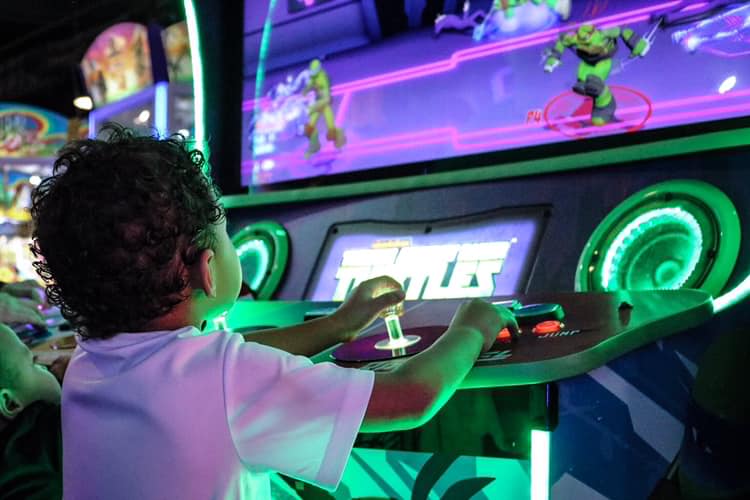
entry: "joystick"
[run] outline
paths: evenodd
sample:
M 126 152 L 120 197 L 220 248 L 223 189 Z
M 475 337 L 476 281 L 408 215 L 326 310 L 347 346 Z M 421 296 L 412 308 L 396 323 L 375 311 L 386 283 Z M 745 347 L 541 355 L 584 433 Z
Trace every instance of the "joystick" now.
M 388 338 L 380 341 L 375 344 L 375 349 L 386 350 L 390 350 L 403 349 L 419 342 L 422 338 L 417 335 L 404 335 L 401 327 L 399 318 L 404 312 L 404 306 L 402 302 L 384 310 L 380 315 L 384 320 L 388 334 Z
M 430 347 L 443 333 L 447 327 L 442 325 L 415 327 L 407 329 L 407 335 L 402 330 L 399 318 L 404 312 L 404 305 L 401 303 L 385 309 L 379 316 L 384 320 L 387 332 L 378 333 L 373 335 L 366 335 L 341 345 L 332 352 L 332 357 L 338 361 L 347 362 L 363 362 L 388 360 L 416 354 Z

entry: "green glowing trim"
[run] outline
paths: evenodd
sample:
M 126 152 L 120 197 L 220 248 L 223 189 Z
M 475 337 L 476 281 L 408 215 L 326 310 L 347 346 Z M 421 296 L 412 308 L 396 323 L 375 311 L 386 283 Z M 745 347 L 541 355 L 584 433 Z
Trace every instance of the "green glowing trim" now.
M 262 221 L 247 226 L 234 235 L 231 239 L 240 259 L 250 254 L 257 256 L 259 263 L 258 269 L 255 275 L 251 277 L 243 277 L 248 286 L 255 292 L 259 300 L 266 300 L 270 299 L 280 283 L 286 270 L 289 254 L 289 237 L 282 225 L 272 221 Z
M 531 455 L 530 459 L 531 463 L 531 489 L 530 500 L 549 500 L 549 472 L 550 450 L 550 432 L 546 431 L 531 429 Z
M 256 103 L 262 97 L 262 91 L 265 79 L 265 69 L 271 37 L 272 27 L 272 17 L 276 4 L 276 0 L 270 0 L 268 4 L 268 8 L 261 38 L 258 61 L 256 72 L 255 91 L 255 97 Z M 257 113 L 259 113 L 259 106 L 255 106 L 254 115 L 254 120 L 257 119 Z M 255 146 L 253 142 L 252 149 L 252 157 L 255 158 Z
M 639 216 L 628 224 L 617 236 L 607 250 L 605 256 L 601 271 L 602 275 L 601 284 L 603 290 L 612 291 L 619 289 L 619 284 L 615 279 L 621 272 L 624 258 L 634 245 L 643 245 L 641 238 L 651 229 L 657 226 L 675 223 L 687 230 L 691 244 L 690 258 L 687 264 L 683 266 L 683 272 L 676 275 L 664 289 L 677 289 L 682 288 L 696 269 L 701 257 L 703 245 L 703 238 L 701 228 L 697 220 L 688 212 L 678 207 L 651 210 Z
M 236 248 L 236 252 L 241 261 L 245 259 L 249 253 L 257 256 L 258 260 L 258 268 L 255 275 L 250 278 L 245 277 L 249 283 L 250 288 L 255 291 L 259 290 L 261 286 L 266 273 L 269 267 L 272 251 L 264 240 L 250 240 L 242 244 Z
M 696 240 L 687 265 L 680 268 L 696 271 L 683 276 L 676 285 L 701 289 L 716 297 L 720 293 L 731 276 L 738 255 L 741 238 L 739 219 L 735 208 L 730 199 L 716 187 L 701 181 L 684 179 L 664 182 L 649 187 L 630 196 L 607 215 L 592 234 L 582 252 L 577 267 L 575 281 L 575 291 L 594 291 L 611 287 L 613 278 L 624 269 L 614 269 L 622 260 L 625 252 L 620 253 L 635 237 L 644 235 L 638 223 L 666 223 L 681 228 L 672 237 L 682 238 L 686 248 L 691 242 L 687 240 L 693 235 L 700 234 L 701 241 Z M 664 275 L 670 274 L 675 269 L 668 269 L 669 262 L 664 262 Z M 696 252 L 700 252 L 696 263 Z
M 384 318 L 385 323 L 388 334 L 390 339 L 393 343 L 398 344 L 404 337 L 399 318 L 397 315 L 389 315 Z
M 190 47 L 193 78 L 194 116 L 194 135 L 196 147 L 208 155 L 208 146 L 205 142 L 205 135 L 204 92 L 203 70 L 199 31 L 196 12 L 192 0 L 184 0 L 184 6 Z M 206 161 L 206 174 L 211 167 Z
M 741 283 L 731 290 L 717 298 L 713 300 L 714 312 L 718 313 L 743 301 L 750 297 L 750 275 L 748 275 Z

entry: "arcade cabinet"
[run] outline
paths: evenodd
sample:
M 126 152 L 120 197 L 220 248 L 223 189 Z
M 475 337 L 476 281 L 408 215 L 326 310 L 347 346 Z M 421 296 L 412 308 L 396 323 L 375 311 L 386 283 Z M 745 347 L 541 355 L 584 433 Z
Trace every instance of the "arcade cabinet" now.
M 512 308 L 526 322 L 519 340 L 500 338 L 488 357 L 479 362 L 455 397 L 433 421 L 414 433 L 360 437 L 338 492 L 326 493 L 295 483 L 301 498 L 432 498 L 645 498 L 675 477 L 694 491 L 731 491 L 694 473 L 697 444 L 684 430 L 706 428 L 695 418 L 695 400 L 708 412 L 723 406 L 706 403 L 698 377 L 713 370 L 710 347 L 747 326 L 750 250 L 742 239 L 750 220 L 747 163 L 750 159 L 750 76 L 747 2 L 574 1 L 567 12 L 552 2 L 470 2 L 466 15 L 482 10 L 473 27 L 436 31 L 432 18 L 414 15 L 415 2 L 336 1 L 290 2 L 246 3 L 241 173 L 249 194 L 223 198 L 248 289 L 262 300 L 242 299 L 225 319 L 235 331 L 290 324 L 328 312 L 359 282 L 373 275 L 392 274 L 402 281 L 408 295 L 400 321 L 404 336 L 434 339 L 462 298 L 479 296 Z M 376 370 L 388 369 L 410 354 L 408 346 L 377 351 L 375 344 L 390 337 L 380 321 L 353 344 L 320 354 L 317 359 Z M 444 15 L 462 16 L 462 6 L 446 1 Z M 710 434 L 702 443 L 726 442 L 727 432 Z
M 33 106 L 9 103 L 0 103 L 0 282 L 13 282 L 38 279 L 32 264 L 33 258 L 29 249 L 31 230 L 31 217 L 29 212 L 32 190 L 45 177 L 51 174 L 55 154 L 68 140 L 68 120 L 59 114 Z
M 89 92 L 96 108 L 89 114 L 89 135 L 95 137 L 106 122 L 114 122 L 146 132 L 158 131 L 161 135 L 179 133 L 186 137 L 194 136 L 194 119 L 192 78 L 189 43 L 185 21 L 162 29 L 157 26 L 146 26 L 134 23 L 121 23 L 108 28 L 97 37 L 85 54 L 80 65 Z

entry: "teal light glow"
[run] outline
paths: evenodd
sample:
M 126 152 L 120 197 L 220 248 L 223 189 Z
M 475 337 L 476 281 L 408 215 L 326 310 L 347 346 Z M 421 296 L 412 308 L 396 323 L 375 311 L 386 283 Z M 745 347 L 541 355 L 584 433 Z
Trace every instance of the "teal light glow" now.
M 239 255 L 243 272 L 243 282 L 257 293 L 257 300 L 269 300 L 283 279 L 289 256 L 289 237 L 283 226 L 273 221 L 259 221 L 245 227 L 231 237 L 232 244 Z
M 390 339 L 393 344 L 398 344 L 403 341 L 404 337 L 399 318 L 397 315 L 390 315 L 384 318 L 387 331 Z M 398 348 L 403 346 L 397 345 Z
M 272 16 L 275 8 L 277 0 L 270 0 L 268 3 L 268 8 L 261 38 L 259 53 L 258 63 L 256 71 L 255 92 L 255 97 L 256 103 L 261 96 L 265 78 L 265 69 L 272 29 Z M 259 112 L 259 106 L 255 106 L 254 114 Z M 255 157 L 255 146 L 253 146 L 253 157 Z
M 253 291 L 258 291 L 262 285 L 263 279 L 269 267 L 271 258 L 269 250 L 265 242 L 259 239 L 253 239 L 243 243 L 235 250 L 241 262 L 252 254 L 257 260 L 258 264 L 253 277 L 245 277 L 248 281 L 248 285 Z M 243 271 L 245 270 L 243 265 Z
M 743 301 L 750 297 L 750 275 L 748 275 L 741 283 L 731 290 L 717 298 L 713 301 L 715 313 L 718 313 Z
M 205 142 L 204 101 L 204 91 L 203 70 L 199 31 L 196 12 L 192 0 L 184 0 L 184 6 L 191 53 L 193 80 L 194 110 L 194 135 L 196 147 L 208 155 L 208 146 Z M 207 161 L 205 169 L 210 168 Z
M 168 82 L 160 82 L 155 85 L 154 102 L 154 125 L 160 137 L 164 137 L 169 134 L 168 125 Z
M 583 249 L 576 270 L 575 291 L 604 291 L 603 283 L 609 284 L 609 290 L 623 288 L 632 290 L 669 289 L 677 286 L 700 289 L 717 298 L 721 295 L 734 271 L 742 239 L 740 223 L 736 207 L 726 194 L 711 184 L 691 179 L 675 179 L 650 186 L 630 196 L 613 209 L 596 228 Z M 633 231 L 632 220 L 645 214 L 651 214 L 640 221 L 655 222 L 650 228 L 643 226 Z M 605 257 L 615 243 L 619 245 L 627 239 L 630 247 L 610 255 L 610 260 L 605 263 Z M 675 209 L 675 213 L 663 212 L 658 224 L 656 210 Z M 698 261 L 694 268 L 691 262 L 699 251 Z M 636 233 L 625 238 L 624 229 Z M 604 265 L 609 265 L 606 277 Z
M 550 449 L 550 433 L 546 431 L 532 429 L 531 432 L 531 488 L 530 500 L 549 500 L 549 471 Z
M 636 260 L 647 250 L 659 244 L 659 236 L 652 237 L 647 241 L 643 241 L 648 232 L 660 226 L 676 224 L 684 229 L 687 234 L 682 235 L 687 241 L 689 252 L 687 262 L 682 263 L 673 259 L 662 262 L 655 270 L 655 280 L 660 284 L 659 288 L 672 289 L 679 289 L 686 283 L 696 268 L 701 258 L 703 243 L 702 231 L 699 223 L 693 215 L 679 207 L 666 207 L 645 212 L 626 225 L 620 232 L 609 247 L 605 255 L 602 267 L 601 282 L 602 288 L 606 290 L 614 290 L 620 287 L 617 278 L 621 273 L 624 259 L 627 254 L 635 252 Z
M 419 342 L 422 337 L 415 335 L 404 335 L 400 323 L 398 314 L 389 314 L 384 317 L 385 324 L 388 334 L 388 338 L 378 341 L 375 345 L 375 349 L 390 350 L 394 351 L 394 355 L 404 355 L 407 353 L 403 349 Z

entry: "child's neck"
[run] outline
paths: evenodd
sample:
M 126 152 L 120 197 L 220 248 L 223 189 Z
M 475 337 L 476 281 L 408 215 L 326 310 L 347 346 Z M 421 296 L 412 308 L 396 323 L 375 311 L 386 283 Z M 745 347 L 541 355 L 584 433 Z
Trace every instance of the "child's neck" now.
M 191 300 L 185 300 L 177 305 L 168 313 L 149 322 L 145 326 L 147 331 L 156 331 L 175 330 L 189 326 L 201 329 L 203 321 L 202 315 L 198 314 Z

